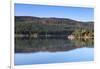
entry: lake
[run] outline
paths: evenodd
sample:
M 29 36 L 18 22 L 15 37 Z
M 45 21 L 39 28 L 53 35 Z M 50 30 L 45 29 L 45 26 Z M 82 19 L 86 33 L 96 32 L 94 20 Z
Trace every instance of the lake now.
M 15 65 L 23 65 L 38 64 L 42 64 L 57 63 L 73 62 L 89 61 L 93 61 L 94 59 L 94 43 L 93 39 L 81 39 L 71 40 L 64 38 L 66 39 L 62 38 L 41 38 L 43 39 L 37 38 L 38 39 L 32 38 L 15 38 L 15 62 L 14 60 Z

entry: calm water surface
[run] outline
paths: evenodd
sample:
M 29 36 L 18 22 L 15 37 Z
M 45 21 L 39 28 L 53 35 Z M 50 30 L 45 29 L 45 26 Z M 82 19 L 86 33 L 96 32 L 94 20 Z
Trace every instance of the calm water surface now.
M 41 64 L 56 63 L 72 62 L 88 61 L 93 61 L 94 59 L 94 49 L 93 40 L 89 39 L 89 40 L 80 39 L 82 40 L 76 40 L 60 39 L 29 39 L 17 38 L 15 41 L 15 65 L 22 65 L 37 64 Z

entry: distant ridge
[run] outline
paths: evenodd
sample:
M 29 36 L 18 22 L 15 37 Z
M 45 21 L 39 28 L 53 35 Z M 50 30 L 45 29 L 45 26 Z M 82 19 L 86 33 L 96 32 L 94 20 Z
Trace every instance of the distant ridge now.
M 16 24 L 19 24 L 19 23 L 22 24 L 23 23 L 24 24 L 24 23 L 27 24 L 26 26 L 28 25 L 28 23 L 32 23 L 32 25 L 36 25 L 37 28 L 37 25 L 40 27 L 41 26 L 42 29 L 43 29 L 43 27 L 45 28 L 46 26 L 50 26 L 48 27 L 48 30 L 49 28 L 57 28 L 58 29 L 58 26 L 60 30 L 61 28 L 64 30 L 68 28 L 68 29 L 73 29 L 74 30 L 78 28 L 84 28 L 85 29 L 93 30 L 94 29 L 94 22 L 90 21 L 89 22 L 76 21 L 76 20 L 73 20 L 68 18 L 56 18 L 56 17 L 45 18 L 43 17 L 42 19 L 41 17 L 34 17 L 34 16 L 15 16 L 15 22 Z M 52 27 L 50 27 L 51 25 L 53 25 Z M 56 25 L 55 27 L 54 25 Z M 53 29 L 54 31 L 55 29 Z M 38 24 L 36 25 L 36 24 Z M 41 25 L 39 26 L 39 25 Z M 43 26 L 43 25 L 45 25 Z M 45 26 L 45 27 L 44 26 Z

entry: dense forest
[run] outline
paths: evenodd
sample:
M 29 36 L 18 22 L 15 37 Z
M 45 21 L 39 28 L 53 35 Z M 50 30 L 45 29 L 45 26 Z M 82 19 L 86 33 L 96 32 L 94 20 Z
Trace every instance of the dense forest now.
M 19 37 L 19 36 L 23 37 L 21 36 L 27 37 L 25 36 L 30 37 L 42 37 L 46 35 L 48 36 L 46 37 L 67 37 L 69 35 L 74 35 L 75 37 L 86 36 L 93 37 L 94 35 L 94 22 L 90 21 L 91 22 L 86 22 L 78 21 L 66 18 L 53 18 L 55 17 L 47 18 L 33 17 L 31 16 L 15 16 L 15 37 Z

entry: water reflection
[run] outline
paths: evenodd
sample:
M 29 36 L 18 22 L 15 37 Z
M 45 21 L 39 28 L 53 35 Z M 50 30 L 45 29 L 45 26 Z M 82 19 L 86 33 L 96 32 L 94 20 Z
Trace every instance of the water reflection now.
M 79 48 L 85 47 L 89 48 L 93 48 L 94 47 L 93 43 L 94 45 L 93 41 L 94 43 L 93 39 L 80 39 L 70 40 L 66 39 L 62 38 L 64 39 L 59 38 L 61 39 L 47 38 L 41 38 L 43 39 L 37 38 L 38 39 L 30 38 L 15 38 L 15 53 L 16 53 L 20 52 L 18 53 L 26 52 L 34 52 L 45 51 L 52 52 L 63 51 L 67 51 Z
M 56 63 L 72 62 L 88 61 L 93 61 L 94 59 L 94 48 L 93 48 L 94 46 L 93 43 L 94 45 L 93 41 L 94 43 L 93 39 L 81 39 L 69 40 L 65 38 L 66 39 L 62 38 L 64 39 L 60 38 L 41 38 L 43 39 L 39 38 L 36 39 L 32 38 L 15 38 L 15 65 L 21 65 L 36 64 L 41 64 Z

